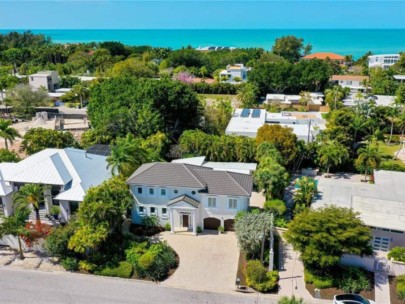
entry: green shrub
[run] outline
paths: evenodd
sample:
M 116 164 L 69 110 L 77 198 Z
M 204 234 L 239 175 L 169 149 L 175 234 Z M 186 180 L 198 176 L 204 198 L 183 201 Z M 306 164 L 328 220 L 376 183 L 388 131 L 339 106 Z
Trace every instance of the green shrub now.
M 66 270 L 71 271 L 77 271 L 79 268 L 79 263 L 77 259 L 72 257 L 67 257 L 61 260 L 62 267 L 63 266 Z
M 49 255 L 54 256 L 61 257 L 65 257 L 72 253 L 68 248 L 68 244 L 70 237 L 74 234 L 75 230 L 75 226 L 73 223 L 69 223 L 69 224 L 63 227 L 62 226 L 55 228 L 53 228 L 46 238 L 45 243 L 45 248 Z
M 269 211 L 276 214 L 277 215 L 284 215 L 287 210 L 287 209 L 286 205 L 284 201 L 277 199 L 273 199 L 275 200 L 266 201 L 264 205 L 264 209 L 267 211 Z
M 157 253 L 154 252 L 150 250 L 148 251 L 140 257 L 138 262 L 140 267 L 145 270 L 149 269 L 149 268 L 152 264 L 156 258 L 157 254 Z
M 202 228 L 199 226 L 197 226 L 197 233 L 202 233 Z
M 405 264 L 405 247 L 393 247 L 388 254 L 388 258 L 393 259 L 396 261 L 404 262 Z
M 347 267 L 349 268 L 343 270 L 343 277 L 339 282 L 339 288 L 343 290 L 346 293 L 358 293 L 364 290 L 369 290 L 371 286 L 370 281 L 365 272 L 365 271 L 357 267 Z
M 395 162 L 391 160 L 387 160 L 389 161 L 385 161 L 380 164 L 379 169 L 380 170 L 394 171 L 401 172 L 405 172 L 405 166 L 404 164 L 400 164 Z
M 291 298 L 287 297 L 282 297 L 278 302 L 278 304 L 302 304 L 304 303 L 302 298 L 297 298 L 293 295 Z
M 134 266 L 138 264 L 140 258 L 143 254 L 147 252 L 149 246 L 148 242 L 144 242 L 140 243 L 133 242 L 125 252 L 126 258 L 126 260 Z
M 60 207 L 55 205 L 53 205 L 50 210 L 50 214 L 54 216 L 58 216 L 60 213 Z
M 86 260 L 83 260 L 79 261 L 79 269 L 85 271 L 92 273 L 97 267 L 97 265 Z
M 218 231 L 221 233 L 225 233 L 223 232 L 225 231 L 223 226 L 219 226 L 221 227 L 218 227 Z
M 107 266 L 100 271 L 95 272 L 97 275 L 114 277 L 127 278 L 131 278 L 133 271 L 133 266 L 129 263 L 125 261 L 120 261 L 122 262 L 119 262 L 118 266 L 113 267 L 109 266 Z
M 405 275 L 401 275 L 397 277 L 397 282 L 396 291 L 397 295 L 400 299 L 405 300 Z
M 268 271 L 262 264 L 259 260 L 252 260 L 248 262 L 246 268 L 246 279 L 247 285 L 251 287 L 260 292 L 268 292 L 272 290 L 276 287 L 278 279 L 278 271 Z
M 152 227 L 160 226 L 160 221 L 158 217 L 156 216 L 145 216 L 142 221 L 143 226 Z
M 165 231 L 171 231 L 171 225 L 168 223 L 166 223 L 164 227 Z
M 305 269 L 304 272 L 304 279 L 306 283 L 310 284 L 314 284 L 315 287 L 321 289 L 333 287 L 334 283 L 333 277 L 325 275 L 321 276 L 322 275 L 316 275 L 310 272 L 309 270 Z

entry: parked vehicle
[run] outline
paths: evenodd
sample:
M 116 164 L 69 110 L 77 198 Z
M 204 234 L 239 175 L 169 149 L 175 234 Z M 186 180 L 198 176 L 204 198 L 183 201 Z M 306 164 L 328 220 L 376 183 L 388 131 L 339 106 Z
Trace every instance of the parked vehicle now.
M 335 295 L 334 297 L 333 304 L 376 304 L 375 302 L 367 299 L 359 295 L 355 294 L 342 294 L 340 295 Z

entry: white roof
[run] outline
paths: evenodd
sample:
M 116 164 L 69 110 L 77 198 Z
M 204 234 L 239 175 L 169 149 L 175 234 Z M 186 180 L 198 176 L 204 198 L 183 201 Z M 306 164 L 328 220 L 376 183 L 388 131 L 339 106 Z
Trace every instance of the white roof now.
M 399 80 L 405 80 L 405 75 L 394 75 L 394 77 L 393 75 L 394 79 Z
M 260 109 L 260 113 L 259 117 L 255 118 L 250 115 L 247 117 L 241 117 L 242 111 L 244 109 L 236 109 L 226 129 L 226 134 L 237 134 L 251 137 L 255 137 L 257 133 L 257 130 L 265 124 L 266 116 L 266 110 Z M 254 110 L 250 109 L 251 113 Z
M 35 154 L 17 163 L 1 163 L 0 169 L 5 181 L 9 182 L 28 183 L 39 183 L 49 185 L 55 185 L 63 187 L 65 191 L 54 198 L 56 199 L 63 200 L 82 201 L 86 190 L 92 186 L 98 185 L 111 177 L 111 172 L 107 168 L 106 156 L 88 154 L 83 150 L 68 148 L 65 149 L 46 149 Z
M 205 156 L 200 157 L 195 157 L 187 158 L 172 160 L 172 163 L 180 163 L 193 165 L 206 167 L 211 168 L 215 170 L 222 171 L 227 171 L 239 173 L 248 174 L 256 170 L 257 164 L 255 163 L 228 162 L 205 162 Z
M 312 204 L 312 208 L 319 208 L 328 205 L 336 205 L 341 207 L 352 208 L 356 211 L 360 212 L 362 219 L 366 225 L 376 227 L 405 231 L 405 173 L 380 170 L 374 172 L 375 184 L 371 184 L 347 180 L 341 180 L 332 178 L 328 179 L 324 177 L 317 177 L 318 183 L 318 193 Z

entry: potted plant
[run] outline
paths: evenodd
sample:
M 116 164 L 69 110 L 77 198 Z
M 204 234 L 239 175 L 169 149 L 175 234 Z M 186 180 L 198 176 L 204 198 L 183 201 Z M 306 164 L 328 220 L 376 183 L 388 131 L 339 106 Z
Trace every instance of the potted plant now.
M 55 219 L 59 219 L 58 218 L 60 214 L 60 207 L 58 206 L 52 206 L 50 212 L 50 213 Z
M 221 227 L 218 227 L 218 230 L 220 234 L 223 234 L 225 231 L 223 226 L 219 226 Z

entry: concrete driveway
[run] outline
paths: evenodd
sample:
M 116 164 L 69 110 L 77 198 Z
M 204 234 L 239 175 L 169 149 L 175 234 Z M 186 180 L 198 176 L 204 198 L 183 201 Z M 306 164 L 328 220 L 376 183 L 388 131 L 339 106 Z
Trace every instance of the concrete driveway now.
M 172 276 L 162 283 L 163 285 L 198 290 L 210 291 L 229 292 L 235 289 L 235 282 L 238 264 L 239 254 L 236 237 L 233 231 L 218 235 L 217 231 L 205 232 L 196 236 L 184 234 L 172 234 L 168 232 L 162 233 L 161 238 L 169 243 L 177 253 L 180 259 L 180 263 L 178 268 Z

